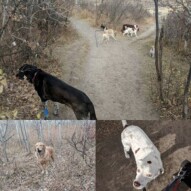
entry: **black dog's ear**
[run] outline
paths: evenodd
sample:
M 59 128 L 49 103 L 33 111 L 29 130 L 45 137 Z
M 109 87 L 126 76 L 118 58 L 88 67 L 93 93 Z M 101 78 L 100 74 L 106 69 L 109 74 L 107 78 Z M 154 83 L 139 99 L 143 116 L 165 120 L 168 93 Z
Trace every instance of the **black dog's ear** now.
M 29 64 L 26 64 L 22 65 L 19 69 L 19 71 L 26 71 L 32 69 L 39 69 L 34 65 Z M 35 62 L 35 64 L 36 64 L 36 63 Z

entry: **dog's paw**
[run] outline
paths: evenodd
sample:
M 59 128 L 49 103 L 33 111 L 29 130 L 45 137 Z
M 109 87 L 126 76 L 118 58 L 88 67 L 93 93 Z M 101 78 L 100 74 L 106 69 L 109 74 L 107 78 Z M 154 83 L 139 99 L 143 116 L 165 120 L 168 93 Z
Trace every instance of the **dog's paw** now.
M 45 120 L 48 119 L 49 113 L 47 108 L 45 108 L 43 112 L 44 112 L 44 118 Z
M 53 113 L 55 116 L 58 116 L 59 114 L 58 110 L 54 110 Z
M 126 152 L 125 155 L 125 156 L 128 160 L 130 157 L 129 153 Z

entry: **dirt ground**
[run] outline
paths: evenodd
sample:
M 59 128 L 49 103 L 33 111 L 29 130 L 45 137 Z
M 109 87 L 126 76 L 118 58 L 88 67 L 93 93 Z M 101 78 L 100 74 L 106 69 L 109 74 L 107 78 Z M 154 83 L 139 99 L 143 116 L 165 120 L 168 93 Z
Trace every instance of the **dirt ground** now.
M 134 158 L 126 159 L 124 153 L 121 141 L 121 133 L 123 129 L 121 121 L 97 121 L 97 132 L 96 139 L 97 143 L 96 150 L 96 187 L 97 191 L 131 191 L 135 190 L 132 184 L 134 179 L 136 175 L 136 166 Z M 191 142 L 190 135 L 191 137 L 190 121 L 128 121 L 128 124 L 136 125 L 142 128 L 147 134 L 160 151 L 163 164 L 165 170 L 164 174 L 159 176 L 156 180 L 152 181 L 148 186 L 148 191 L 160 191 L 166 187 L 168 183 L 172 180 L 172 176 L 179 168 L 182 161 L 186 159 L 191 160 Z M 187 190 L 186 186 L 182 184 L 180 191 L 185 191 Z
M 117 41 L 111 41 L 107 44 L 100 44 L 102 31 L 94 32 L 98 29 L 92 27 L 84 20 L 72 18 L 70 21 L 81 37 L 67 45 L 62 44 L 62 37 L 57 43 L 59 44 L 53 49 L 53 54 L 63 66 L 63 80 L 73 86 L 85 92 L 90 98 L 94 104 L 98 119 L 110 120 L 125 119 L 157 119 L 160 117 L 154 108 L 149 97 L 148 89 L 149 89 L 144 77 L 146 74 L 147 63 L 143 61 L 144 57 L 141 51 L 142 43 L 141 38 L 145 39 L 146 38 L 154 33 L 155 28 L 152 26 L 145 28 L 140 33 L 138 39 L 126 37 L 124 37 L 119 32 L 117 35 Z M 59 118 L 64 119 L 76 119 L 72 111 L 64 106 L 60 106 L 60 114 Z M 96 38 L 98 43 L 98 48 L 96 45 Z

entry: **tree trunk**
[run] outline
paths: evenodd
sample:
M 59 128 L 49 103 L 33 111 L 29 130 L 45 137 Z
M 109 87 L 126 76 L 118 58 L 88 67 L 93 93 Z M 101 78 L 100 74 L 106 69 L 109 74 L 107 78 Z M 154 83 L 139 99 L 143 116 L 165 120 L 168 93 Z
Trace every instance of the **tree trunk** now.
M 4 27 L 6 22 L 7 12 L 6 8 L 7 8 L 9 0 L 8 2 L 8 0 L 5 2 L 6 3 L 2 5 L 3 9 L 2 11 L 3 13 L 2 25 L 2 29 Z M 3 32 L 1 37 L 1 41 L 3 39 L 4 31 Z
M 162 67 L 163 69 L 162 65 L 163 66 L 162 64 L 163 50 L 163 44 L 164 30 L 163 25 L 160 32 L 159 43 L 159 68 L 160 76 L 159 87 L 160 99 L 163 101 L 164 100 L 163 95 L 163 74 Z
M 5 140 L 2 144 L 3 155 L 5 159 L 6 162 L 9 162 L 8 155 L 7 157 L 6 144 L 7 144 Z
M 188 117 L 188 110 L 189 112 L 188 103 L 189 90 L 191 78 L 191 65 L 190 63 L 190 67 L 187 79 L 186 85 L 185 86 L 183 102 L 183 119 L 187 119 Z
M 95 24 L 97 27 L 98 23 L 98 9 L 97 0 L 96 1 L 96 11 Z
M 42 121 L 40 121 L 39 132 L 40 141 L 44 142 L 43 130 Z
M 16 123 L 16 129 L 19 141 L 20 146 L 22 146 L 22 141 L 19 129 L 18 122 L 17 120 Z
M 155 46 L 155 64 L 157 76 L 158 86 L 160 100 L 163 101 L 163 97 L 162 84 L 162 74 L 161 76 L 162 72 L 162 66 L 160 66 L 159 59 L 159 25 L 158 10 L 158 0 L 154 0 L 155 6 L 155 13 L 156 27 L 156 31 Z
M 31 153 L 30 146 L 29 138 L 27 132 L 24 120 L 23 122 L 24 126 L 23 132 L 24 131 L 25 138 L 26 148 L 28 153 Z

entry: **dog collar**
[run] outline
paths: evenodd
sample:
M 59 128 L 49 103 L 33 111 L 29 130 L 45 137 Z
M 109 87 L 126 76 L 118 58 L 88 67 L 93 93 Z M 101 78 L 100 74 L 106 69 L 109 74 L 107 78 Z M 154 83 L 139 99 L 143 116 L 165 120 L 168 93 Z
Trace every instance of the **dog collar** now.
M 34 81 L 38 72 L 39 71 L 35 72 L 35 73 L 32 79 L 32 83 L 34 83 Z

